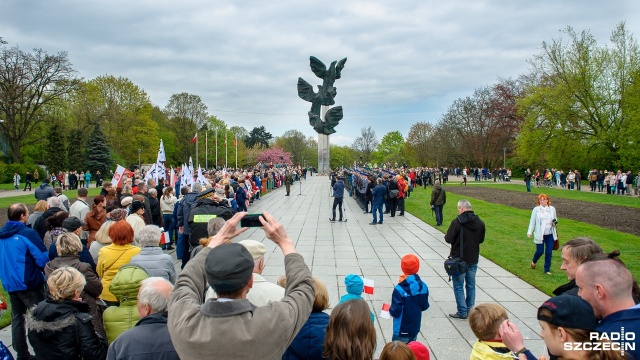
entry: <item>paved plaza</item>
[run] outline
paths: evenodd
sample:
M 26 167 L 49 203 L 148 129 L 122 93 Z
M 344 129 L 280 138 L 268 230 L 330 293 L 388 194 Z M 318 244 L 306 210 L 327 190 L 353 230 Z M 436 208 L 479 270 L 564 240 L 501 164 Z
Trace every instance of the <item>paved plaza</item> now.
M 472 346 L 476 339 L 466 320 L 450 319 L 447 314 L 457 311 L 451 283 L 445 273 L 443 263 L 449 252 L 449 245 L 445 243 L 443 233 L 452 219 L 444 219 L 445 226 L 436 229 L 408 213 L 403 217 L 384 217 L 384 225 L 369 225 L 372 219 L 371 214 L 364 214 L 354 199 L 345 198 L 346 222 L 329 222 L 332 202 L 329 179 L 321 176 L 308 176 L 306 180 L 292 185 L 291 196 L 286 196 L 283 188 L 278 189 L 255 202 L 249 212 L 256 213 L 266 210 L 281 221 L 314 275 L 324 282 L 329 290 L 331 306 L 337 305 L 341 295 L 345 295 L 344 276 L 353 273 L 375 281 L 374 295 L 363 295 L 376 315 L 375 325 L 378 339 L 376 359 L 383 347 L 392 338 L 392 320 L 379 317 L 382 304 L 391 302 L 392 291 L 401 274 L 400 260 L 405 254 L 414 253 L 421 259 L 420 276 L 428 285 L 430 308 L 422 314 L 421 332 L 417 339 L 427 345 L 432 352 L 432 359 L 468 359 Z M 539 327 L 536 317 L 537 307 L 549 297 L 487 259 L 481 257 L 477 277 L 477 292 L 476 303 L 497 302 L 506 308 L 512 321 L 519 327 L 525 338 L 525 344 L 537 357 L 544 352 L 544 344 L 538 335 Z M 267 248 L 264 276 L 274 283 L 284 272 L 283 255 L 258 227 L 247 231 L 234 240 L 252 239 L 263 242 Z M 10 327 L 0 330 L 0 339 L 7 345 L 11 344 Z M 491 233 L 487 233 L 486 242 L 491 241 Z

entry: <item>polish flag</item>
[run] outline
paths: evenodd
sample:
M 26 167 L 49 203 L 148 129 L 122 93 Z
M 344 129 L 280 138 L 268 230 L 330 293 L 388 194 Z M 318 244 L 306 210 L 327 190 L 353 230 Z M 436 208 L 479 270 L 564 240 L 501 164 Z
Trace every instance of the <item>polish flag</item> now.
M 387 319 L 391 319 L 390 312 L 389 314 L 390 304 L 383 303 L 382 306 L 381 312 L 380 313 L 380 317 L 383 318 Z
M 168 244 L 166 243 L 170 243 L 169 233 L 168 232 L 164 232 L 161 234 L 160 243 L 161 245 Z
M 197 141 L 197 132 L 191 141 L 189 142 L 194 143 Z
M 367 279 L 363 278 L 364 286 L 364 293 L 371 295 L 375 294 L 374 293 L 374 280 Z

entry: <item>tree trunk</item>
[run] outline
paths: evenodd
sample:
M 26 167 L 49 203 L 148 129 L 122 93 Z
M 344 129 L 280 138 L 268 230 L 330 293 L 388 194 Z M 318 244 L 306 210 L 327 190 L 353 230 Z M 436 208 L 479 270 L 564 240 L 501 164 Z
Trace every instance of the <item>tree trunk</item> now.
M 14 164 L 15 163 L 21 163 L 21 147 L 20 140 L 18 139 L 13 139 L 9 140 L 9 144 L 11 151 Z

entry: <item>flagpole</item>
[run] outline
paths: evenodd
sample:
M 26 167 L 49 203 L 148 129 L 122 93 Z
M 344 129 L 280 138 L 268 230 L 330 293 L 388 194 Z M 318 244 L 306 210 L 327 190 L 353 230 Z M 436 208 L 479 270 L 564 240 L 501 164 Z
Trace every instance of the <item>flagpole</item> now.
M 196 133 L 196 166 L 198 166 L 199 162 L 198 157 L 199 153 L 198 155 L 198 133 Z
M 225 168 L 229 167 L 228 166 L 228 152 L 227 137 L 227 133 L 225 130 Z
M 216 137 L 215 141 L 216 153 L 216 158 L 215 162 L 216 166 L 216 171 L 218 167 L 218 149 L 217 145 L 218 135 L 218 130 L 216 127 Z
M 238 155 L 237 138 L 237 134 L 234 133 L 234 137 L 235 153 L 235 167 L 237 170 L 238 166 Z
M 208 128 L 205 134 L 205 169 L 208 168 Z

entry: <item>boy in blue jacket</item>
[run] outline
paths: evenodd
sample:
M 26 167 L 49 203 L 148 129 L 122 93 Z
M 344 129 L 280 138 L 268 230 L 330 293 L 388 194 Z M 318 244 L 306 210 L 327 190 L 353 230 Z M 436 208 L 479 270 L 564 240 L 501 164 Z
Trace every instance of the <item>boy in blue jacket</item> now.
M 401 341 L 405 343 L 415 341 L 420 330 L 421 320 L 421 313 L 429 308 L 428 295 L 429 294 L 427 285 L 421 280 L 417 273 L 419 270 L 420 262 L 417 256 L 412 254 L 408 254 L 403 257 L 401 261 L 401 268 L 404 274 L 400 277 L 399 282 L 394 288 L 391 305 L 389 312 L 393 319 L 393 334 L 392 341 Z

